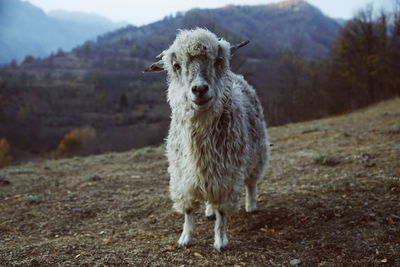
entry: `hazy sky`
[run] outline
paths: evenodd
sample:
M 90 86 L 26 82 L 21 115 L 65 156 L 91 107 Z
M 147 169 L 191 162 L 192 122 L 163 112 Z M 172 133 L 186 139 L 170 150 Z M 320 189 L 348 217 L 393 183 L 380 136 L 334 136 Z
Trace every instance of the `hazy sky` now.
M 174 14 L 178 11 L 186 11 L 195 7 L 206 8 L 221 7 L 228 4 L 243 5 L 264 4 L 274 2 L 280 2 L 275 0 L 266 0 L 262 1 L 258 0 L 196 0 L 144 0 L 140 1 L 134 0 L 65 0 L 28 0 L 33 4 L 47 11 L 60 9 L 72 11 L 80 11 L 99 14 L 104 16 L 114 21 L 125 21 L 137 25 L 143 25 L 161 19 L 167 15 Z M 379 5 L 387 5 L 392 0 L 309 0 L 308 2 L 318 7 L 326 14 L 332 17 L 349 19 L 356 10 L 372 2 Z

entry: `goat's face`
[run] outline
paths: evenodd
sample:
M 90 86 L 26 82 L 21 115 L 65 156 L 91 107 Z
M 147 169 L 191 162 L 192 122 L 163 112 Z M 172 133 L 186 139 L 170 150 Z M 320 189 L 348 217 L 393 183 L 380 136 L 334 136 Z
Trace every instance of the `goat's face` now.
M 157 57 L 159 61 L 151 65 L 146 71 L 155 71 L 166 70 L 168 74 L 169 87 L 168 96 L 169 101 L 172 107 L 180 102 L 188 103 L 192 109 L 200 111 L 211 109 L 217 103 L 221 103 L 225 88 L 224 86 L 224 78 L 229 70 L 229 60 L 231 55 L 238 47 L 233 51 L 229 43 L 224 40 L 218 38 L 208 30 L 202 29 L 195 30 L 189 30 L 181 31 L 174 42 L 170 47 Z
M 174 83 L 170 90 L 176 90 L 179 92 L 170 92 L 176 94 L 180 94 L 185 100 L 189 102 L 192 108 L 196 110 L 204 110 L 209 109 L 222 94 L 221 81 L 222 78 L 228 69 L 228 62 L 224 56 L 220 47 L 218 50 L 218 43 L 216 47 L 207 46 L 199 42 L 197 43 L 192 51 L 173 51 L 170 56 L 165 58 L 169 61 L 168 73 L 170 84 Z M 219 49 L 221 53 L 217 53 Z

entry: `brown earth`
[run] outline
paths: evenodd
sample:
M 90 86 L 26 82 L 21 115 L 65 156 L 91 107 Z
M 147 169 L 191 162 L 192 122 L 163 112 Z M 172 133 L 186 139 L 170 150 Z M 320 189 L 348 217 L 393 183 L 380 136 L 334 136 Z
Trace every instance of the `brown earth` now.
M 167 163 L 164 154 L 164 146 L 126 152 L 60 160 L 42 160 L 1 169 L 0 188 L 0 264 L 4 266 L 95 266 L 99 265 L 162 266 L 290 266 L 290 260 L 301 259 L 300 266 L 400 266 L 400 98 L 352 114 L 332 118 L 271 128 L 271 140 L 274 144 L 271 166 L 266 179 L 260 182 L 259 212 L 247 215 L 242 208 L 231 218 L 229 225 L 230 247 L 218 255 L 213 248 L 213 222 L 206 219 L 202 210 L 198 212 L 195 245 L 180 250 L 174 246 L 180 234 L 183 218 L 172 211 L 168 193 Z

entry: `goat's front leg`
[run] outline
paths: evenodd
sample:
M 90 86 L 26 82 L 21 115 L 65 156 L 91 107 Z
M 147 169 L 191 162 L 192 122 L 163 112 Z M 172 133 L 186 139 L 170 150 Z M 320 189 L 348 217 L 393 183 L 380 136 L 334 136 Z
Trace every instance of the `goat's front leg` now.
M 257 184 L 255 183 L 253 184 L 247 184 L 246 187 L 246 201 L 245 206 L 246 212 L 253 212 L 257 210 Z
M 216 219 L 215 226 L 215 230 L 214 228 L 215 233 L 214 248 L 219 252 L 223 249 L 227 247 L 229 243 L 227 235 L 227 216 L 226 212 L 219 209 L 215 210 Z
M 178 246 L 181 247 L 185 247 L 189 246 L 192 242 L 192 236 L 194 229 L 194 218 L 193 211 L 191 210 L 185 212 L 185 217 L 183 226 L 183 230 L 181 235 L 178 241 Z

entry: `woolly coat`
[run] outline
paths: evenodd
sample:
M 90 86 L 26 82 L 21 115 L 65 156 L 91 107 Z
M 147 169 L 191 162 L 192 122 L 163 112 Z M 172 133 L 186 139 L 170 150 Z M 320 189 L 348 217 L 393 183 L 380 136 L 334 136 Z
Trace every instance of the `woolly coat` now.
M 208 49 L 209 53 L 216 53 L 216 49 L 222 48 L 226 67 L 221 75 L 210 79 L 211 86 L 217 90 L 216 101 L 213 108 L 202 112 L 198 112 L 192 108 L 187 98 L 181 96 L 178 92 L 186 89 L 182 88 L 182 83 L 174 79 L 174 75 L 169 75 L 168 100 L 172 109 L 171 122 L 167 139 L 167 155 L 169 163 L 168 171 L 170 175 L 170 196 L 174 203 L 174 207 L 178 212 L 183 213 L 196 207 L 199 202 L 209 202 L 214 208 L 222 210 L 228 213 L 237 207 L 242 193 L 244 184 L 255 184 L 257 180 L 264 176 L 267 168 L 269 155 L 269 147 L 267 131 L 262 107 L 253 87 L 248 84 L 242 76 L 232 73 L 229 67 L 230 47 L 228 42 L 219 40 L 210 32 L 203 30 L 197 35 L 201 36 L 194 41 L 193 34 L 183 43 L 187 44 L 185 48 L 171 46 L 170 50 L 179 51 L 183 53 L 196 53 L 199 41 Z M 164 61 L 170 60 L 167 52 Z M 192 40 L 193 45 L 189 47 Z

